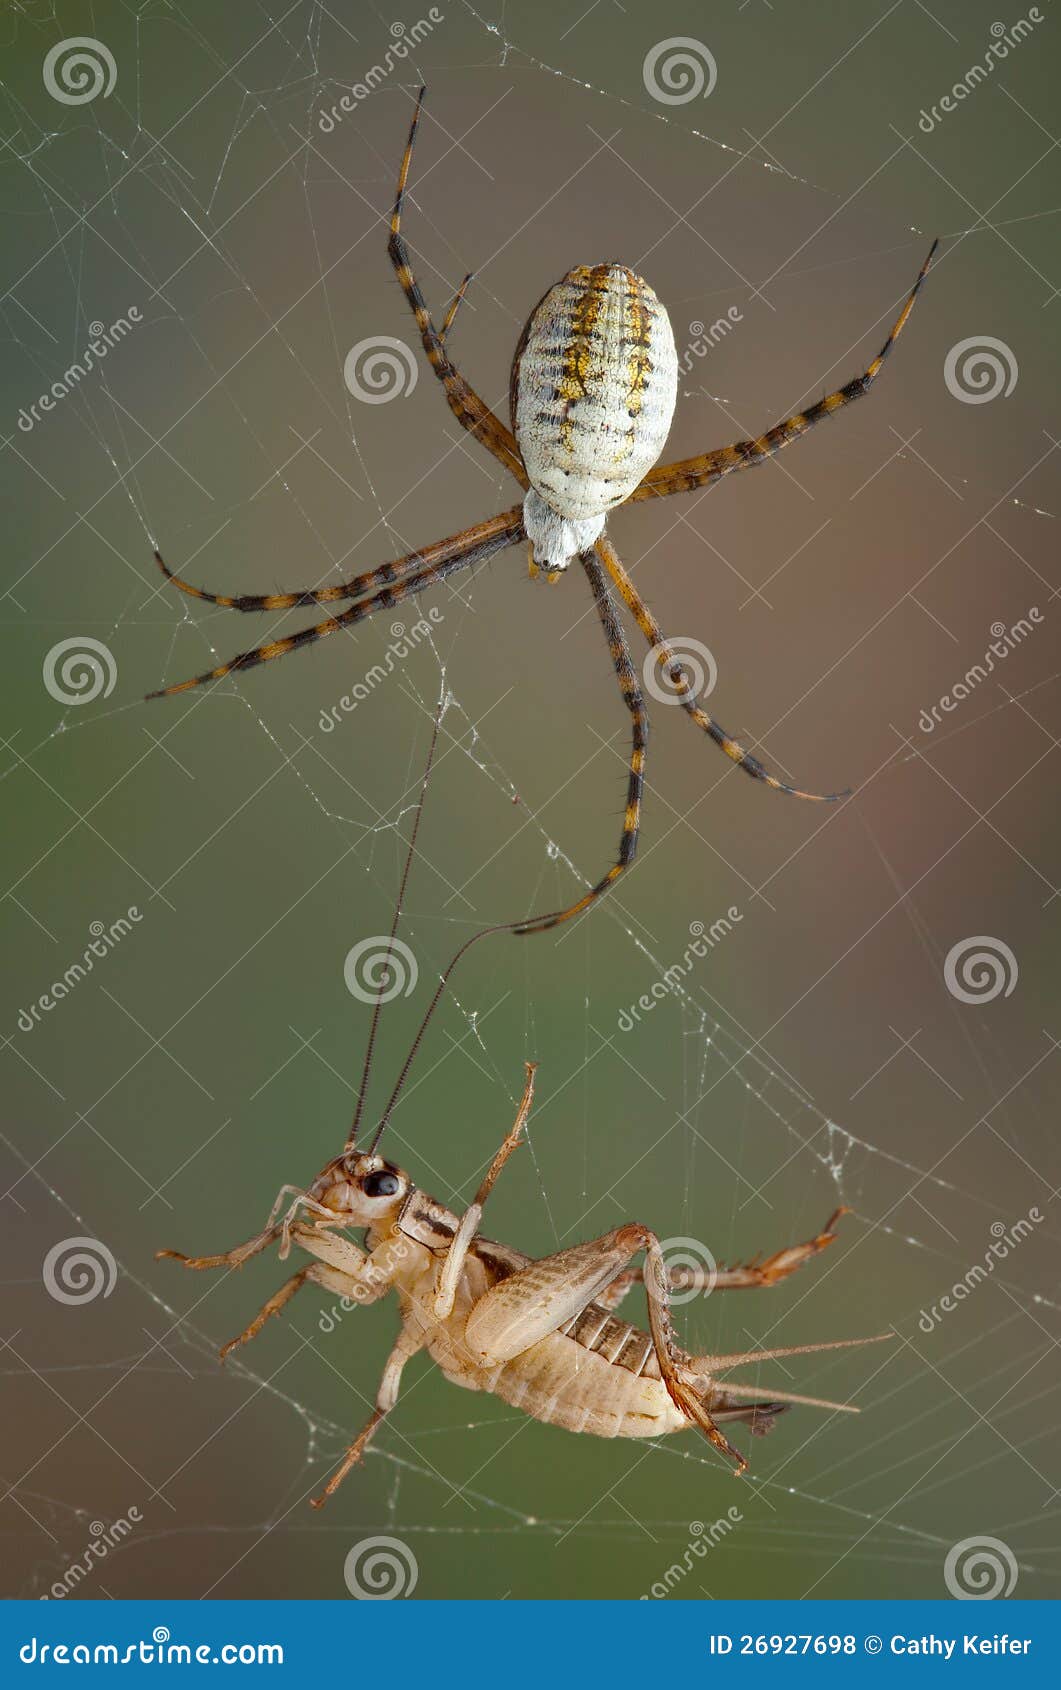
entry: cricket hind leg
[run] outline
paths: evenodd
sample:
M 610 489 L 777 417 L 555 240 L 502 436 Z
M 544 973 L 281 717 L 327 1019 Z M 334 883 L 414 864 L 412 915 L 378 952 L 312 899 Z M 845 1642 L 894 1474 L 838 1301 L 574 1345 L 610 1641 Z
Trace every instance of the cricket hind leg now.
M 465 1345 L 478 1365 L 487 1368 L 509 1361 L 563 1325 L 600 1297 L 622 1273 L 631 1257 L 643 1249 L 647 1258 L 644 1273 L 652 1342 L 663 1385 L 675 1406 L 741 1473 L 748 1464 L 719 1430 L 704 1403 L 705 1382 L 696 1360 L 679 1346 L 669 1315 L 667 1269 L 657 1234 L 633 1221 L 595 1240 L 532 1263 L 491 1288 L 475 1305 L 465 1325 Z
M 850 1210 L 845 1204 L 834 1211 L 821 1231 L 814 1238 L 799 1244 L 784 1247 L 762 1261 L 758 1254 L 746 1263 L 728 1267 L 703 1268 L 685 1267 L 668 1270 L 669 1291 L 703 1291 L 706 1295 L 717 1290 L 768 1288 L 779 1283 L 836 1241 L 836 1224 Z M 600 1295 L 596 1300 L 611 1310 L 616 1307 L 633 1284 L 642 1282 L 643 1268 L 637 1267 L 623 1271 L 609 1287 L 610 1300 L 606 1303 Z

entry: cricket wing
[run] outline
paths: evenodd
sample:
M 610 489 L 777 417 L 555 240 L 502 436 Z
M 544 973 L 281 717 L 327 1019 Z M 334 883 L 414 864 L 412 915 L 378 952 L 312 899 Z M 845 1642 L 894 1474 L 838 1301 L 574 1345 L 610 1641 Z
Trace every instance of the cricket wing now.
M 465 1340 L 473 1359 L 482 1367 L 493 1367 L 508 1361 L 563 1325 L 590 1302 L 615 1278 L 632 1254 L 629 1229 L 620 1229 L 595 1240 L 531 1263 L 493 1287 L 474 1306 L 466 1323 Z

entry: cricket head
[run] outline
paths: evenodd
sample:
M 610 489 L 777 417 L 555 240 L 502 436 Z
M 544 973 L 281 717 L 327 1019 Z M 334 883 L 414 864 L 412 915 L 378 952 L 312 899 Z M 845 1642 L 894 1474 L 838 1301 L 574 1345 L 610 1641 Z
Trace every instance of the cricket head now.
M 334 1213 L 340 1224 L 361 1228 L 384 1228 L 396 1219 L 413 1184 L 405 1172 L 378 1155 L 347 1148 L 340 1156 L 327 1165 L 314 1183 L 311 1194 L 320 1205 Z

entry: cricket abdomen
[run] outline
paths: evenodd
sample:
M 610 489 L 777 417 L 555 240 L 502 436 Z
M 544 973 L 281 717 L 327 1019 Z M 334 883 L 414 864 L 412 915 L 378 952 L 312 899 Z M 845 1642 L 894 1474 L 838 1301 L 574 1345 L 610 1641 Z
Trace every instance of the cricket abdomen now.
M 524 521 L 538 564 L 560 570 L 598 538 L 609 510 L 627 499 L 662 453 L 677 398 L 677 360 L 669 317 L 650 286 L 626 267 L 614 264 L 576 267 L 546 293 L 528 321 L 514 359 L 511 388 L 512 423 L 531 485 L 524 504 Z
M 427 1350 L 448 1380 L 465 1388 L 488 1392 L 537 1420 L 573 1431 L 608 1437 L 647 1437 L 681 1430 L 690 1424 L 671 1400 L 663 1384 L 648 1335 L 591 1303 L 560 1330 L 549 1334 L 511 1360 L 489 1369 L 476 1365 L 464 1342 L 464 1327 L 472 1307 L 496 1279 L 496 1273 L 481 1259 L 471 1257 L 451 1316 L 427 1335 Z

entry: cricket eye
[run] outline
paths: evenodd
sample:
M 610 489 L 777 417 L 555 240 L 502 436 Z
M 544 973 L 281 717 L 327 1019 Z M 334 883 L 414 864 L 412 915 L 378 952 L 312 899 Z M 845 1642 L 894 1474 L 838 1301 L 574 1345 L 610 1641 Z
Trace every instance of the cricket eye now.
M 396 1174 L 387 1170 L 377 1170 L 367 1175 L 362 1182 L 362 1188 L 365 1194 L 370 1197 L 377 1197 L 390 1196 L 396 1194 L 401 1186 Z

